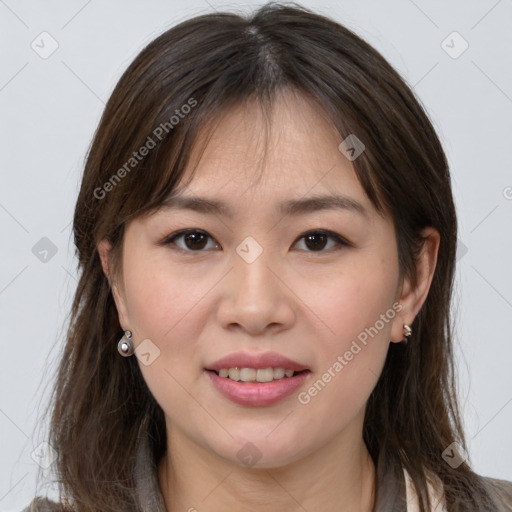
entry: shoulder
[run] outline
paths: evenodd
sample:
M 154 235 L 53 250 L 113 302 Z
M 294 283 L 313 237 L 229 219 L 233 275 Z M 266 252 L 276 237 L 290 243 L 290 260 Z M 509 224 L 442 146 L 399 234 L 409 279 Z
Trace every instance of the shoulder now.
M 70 510 L 66 509 L 63 505 L 45 498 L 38 496 L 32 500 L 26 508 L 21 511 L 24 512 L 65 512 Z
M 480 504 L 479 512 L 512 512 L 512 482 L 478 475 L 488 493 L 491 499 L 492 503 Z M 436 512 L 446 512 L 447 510 L 444 493 L 443 485 L 437 476 L 429 475 L 427 482 L 428 490 L 432 506 L 432 510 Z M 406 497 L 408 505 L 407 511 L 419 512 L 419 505 L 416 491 L 408 473 L 404 470 L 406 478 L 406 486 L 407 490 Z
M 487 477 L 482 477 L 483 480 L 491 496 L 499 508 L 499 512 L 512 512 L 512 482 L 504 480 Z

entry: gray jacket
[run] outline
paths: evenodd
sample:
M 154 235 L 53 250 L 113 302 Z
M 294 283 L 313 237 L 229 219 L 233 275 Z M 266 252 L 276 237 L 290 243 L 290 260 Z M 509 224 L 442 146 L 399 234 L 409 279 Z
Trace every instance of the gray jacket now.
M 406 492 L 406 478 L 401 467 L 387 463 L 381 455 L 376 466 L 377 474 L 377 483 L 375 512 L 407 512 L 413 508 L 407 501 Z M 156 466 L 153 460 L 146 440 L 140 445 L 134 470 L 137 497 L 139 501 L 139 508 L 137 512 L 166 512 L 164 501 L 159 486 Z M 512 512 L 512 482 L 489 478 L 483 478 L 497 505 L 491 510 L 483 510 L 479 512 Z M 45 498 L 37 497 L 21 512 L 61 512 L 60 504 Z

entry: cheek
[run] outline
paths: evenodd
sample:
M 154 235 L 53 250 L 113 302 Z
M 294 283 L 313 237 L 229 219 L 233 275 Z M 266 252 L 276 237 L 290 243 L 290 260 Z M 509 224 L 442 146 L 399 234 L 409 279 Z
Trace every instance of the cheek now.
M 192 272 L 188 269 L 169 263 L 164 251 L 153 257 L 149 251 L 145 253 L 135 251 L 126 259 L 125 274 L 125 280 L 128 314 L 133 323 L 139 330 L 139 336 L 157 339 L 163 341 L 175 338 L 184 339 L 174 334 L 188 328 L 198 327 L 197 322 L 182 321 L 186 318 L 197 315 L 201 308 L 201 299 L 213 285 L 213 281 L 200 272 Z
M 158 349 L 158 356 L 147 366 L 139 361 L 141 372 L 151 392 L 164 411 L 180 410 L 184 415 L 192 406 L 188 390 L 190 382 L 196 377 L 191 373 L 191 368 L 201 368 L 200 351 L 197 344 L 202 327 L 199 319 L 204 315 L 202 298 L 213 284 L 212 280 L 199 273 L 190 273 L 175 265 L 171 266 L 163 254 L 153 258 L 149 252 L 144 253 L 135 249 L 125 260 L 125 283 L 128 313 L 133 326 L 134 337 L 136 346 L 145 339 L 151 340 Z
M 387 301 L 377 300 L 374 295 L 361 293 L 352 296 L 352 300 L 341 298 L 332 307 L 331 324 L 336 335 L 326 335 L 323 350 L 319 351 L 319 364 L 309 386 L 297 397 L 303 411 L 308 418 L 308 425 L 306 430 L 312 433 L 320 431 L 327 438 L 348 427 L 357 418 L 362 421 L 365 406 L 380 376 L 386 357 L 389 346 L 389 333 L 391 322 L 387 323 L 379 319 L 379 315 L 386 310 Z
M 346 265 L 338 272 L 333 272 L 329 280 L 323 280 L 321 288 L 307 294 L 313 309 L 324 322 L 326 334 L 324 338 L 331 349 L 342 350 L 348 350 L 352 340 L 358 339 L 363 342 L 370 328 L 374 338 L 379 337 L 383 339 L 390 335 L 392 321 L 396 313 L 393 307 L 398 277 L 398 268 L 395 254 L 390 249 L 389 254 L 362 254 L 347 261 Z M 376 335 L 373 327 L 380 332 Z
M 319 418 L 323 413 L 331 415 L 336 413 L 341 422 L 354 416 L 364 405 L 376 384 L 384 364 L 389 345 L 392 322 L 396 315 L 397 302 L 393 308 L 396 284 L 398 277 L 398 269 L 392 253 L 387 257 L 362 257 L 355 260 L 327 284 L 323 283 L 323 293 L 309 294 L 310 299 L 315 301 L 312 307 L 328 328 L 323 329 L 323 343 L 318 346 L 319 366 L 315 381 L 303 397 L 302 403 L 310 402 L 317 411 Z

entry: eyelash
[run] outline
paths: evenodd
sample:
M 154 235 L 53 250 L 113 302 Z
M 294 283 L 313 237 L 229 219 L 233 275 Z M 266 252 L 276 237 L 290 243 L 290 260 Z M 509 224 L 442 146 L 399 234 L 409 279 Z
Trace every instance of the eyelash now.
M 326 235 L 334 240 L 338 245 L 327 250 L 322 249 L 317 251 L 306 250 L 306 252 L 313 254 L 329 253 L 335 251 L 337 251 L 344 247 L 351 247 L 352 245 L 344 238 L 333 231 L 320 229 L 312 230 L 303 233 L 294 243 L 294 244 L 309 235 L 316 234 L 321 234 Z M 174 244 L 174 241 L 179 238 L 191 233 L 201 233 L 214 240 L 214 238 L 206 232 L 200 229 L 185 229 L 173 233 L 166 237 L 160 244 L 165 246 Z M 177 250 L 186 253 L 196 253 L 205 252 L 207 249 L 194 250 L 181 248 L 177 246 Z

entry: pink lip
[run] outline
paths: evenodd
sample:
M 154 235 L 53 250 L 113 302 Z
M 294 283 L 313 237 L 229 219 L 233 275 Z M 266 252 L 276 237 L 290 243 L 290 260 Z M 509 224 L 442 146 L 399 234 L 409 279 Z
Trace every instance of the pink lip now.
M 309 368 L 305 365 L 292 360 L 276 352 L 268 352 L 261 354 L 253 354 L 246 352 L 236 352 L 228 355 L 212 363 L 205 366 L 205 370 L 212 370 L 219 371 L 220 369 L 239 368 L 249 368 L 262 369 L 271 367 L 276 368 L 281 367 L 285 369 L 290 369 L 298 372 Z
M 268 406 L 277 403 L 293 393 L 302 385 L 311 373 L 309 370 L 298 374 L 292 377 L 286 377 L 280 380 L 264 383 L 235 381 L 228 378 L 220 377 L 213 371 L 204 371 L 212 381 L 213 384 L 220 393 L 231 401 L 240 405 L 258 407 Z

